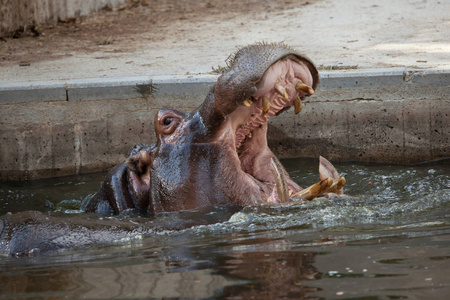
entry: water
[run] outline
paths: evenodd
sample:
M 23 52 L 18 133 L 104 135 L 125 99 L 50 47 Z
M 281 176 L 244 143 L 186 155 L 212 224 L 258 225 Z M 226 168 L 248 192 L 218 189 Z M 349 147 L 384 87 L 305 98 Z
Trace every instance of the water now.
M 20 258 L 0 257 L 0 298 L 43 299 L 83 298 L 88 299 L 162 299 L 419 299 L 450 299 L 450 160 L 426 164 L 411 166 L 357 164 L 349 163 L 335 164 L 336 168 L 347 180 L 346 193 L 356 197 L 351 199 L 318 200 L 281 207 L 249 207 L 235 214 L 224 209 L 159 216 L 156 221 L 181 218 L 201 218 L 219 216 L 217 223 L 195 226 L 185 229 L 156 231 L 151 234 L 138 234 L 120 239 L 109 244 L 84 247 Z M 27 182 L 0 182 L 0 214 L 33 209 L 68 218 L 84 216 L 77 210 L 82 199 L 97 190 L 104 174 L 95 174 Z M 304 187 L 318 181 L 318 161 L 310 159 L 285 159 L 283 164 L 294 179 Z M 136 216 L 118 217 L 120 222 L 136 221 Z M 141 223 L 146 218 L 137 217 Z

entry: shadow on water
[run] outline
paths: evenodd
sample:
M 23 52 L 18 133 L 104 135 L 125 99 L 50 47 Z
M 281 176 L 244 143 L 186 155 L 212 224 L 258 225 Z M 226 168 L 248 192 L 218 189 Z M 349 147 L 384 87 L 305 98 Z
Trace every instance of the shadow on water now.
M 183 220 L 199 218 L 207 221 L 163 230 L 146 231 L 122 237 L 111 243 L 84 247 L 20 258 L 0 257 L 0 298 L 31 298 L 50 299 L 73 298 L 102 299 L 110 298 L 135 299 L 149 298 L 158 299 L 366 299 L 445 299 L 450 293 L 450 160 L 414 166 L 380 165 L 348 163 L 334 164 L 347 180 L 346 193 L 356 197 L 347 199 L 318 199 L 310 202 L 276 207 L 248 207 L 239 212 L 220 208 L 175 214 L 166 214 L 147 221 L 143 216 L 95 217 L 110 224 L 125 222 L 142 229 L 145 222 L 171 222 L 183 225 Z M 32 209 L 60 217 L 85 216 L 77 210 L 83 198 L 97 190 L 104 174 L 94 174 L 29 182 L 0 182 L 0 214 Z M 308 159 L 284 159 L 283 163 L 290 174 L 303 187 L 318 181 L 317 160 Z

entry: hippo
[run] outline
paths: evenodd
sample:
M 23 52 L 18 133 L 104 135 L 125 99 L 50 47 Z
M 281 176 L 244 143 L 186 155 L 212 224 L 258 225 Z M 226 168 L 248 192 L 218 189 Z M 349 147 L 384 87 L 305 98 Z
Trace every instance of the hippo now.
M 320 169 L 321 181 L 307 189 L 303 189 L 291 179 L 279 161 L 267 145 L 268 120 L 293 106 L 295 115 L 302 111 L 302 100 L 313 94 L 319 83 L 318 71 L 310 59 L 284 44 L 259 43 L 242 48 L 227 60 L 227 67 L 200 106 L 189 114 L 170 108 L 161 109 L 156 115 L 154 121 L 157 143 L 152 145 L 140 144 L 135 147 L 126 161 L 109 172 L 100 189 L 84 207 L 87 212 L 119 214 L 125 210 L 132 209 L 152 214 L 231 204 L 241 206 L 289 202 L 297 198 L 312 199 L 317 196 L 342 194 L 345 180 L 326 159 L 320 157 Z
M 219 78 L 201 105 L 189 114 L 170 108 L 161 109 L 154 118 L 154 125 L 157 141 L 154 145 L 140 144 L 135 146 L 126 160 L 108 173 L 98 192 L 84 202 L 81 208 L 88 213 L 119 215 L 132 210 L 148 216 L 132 222 L 91 217 L 95 214 L 67 217 L 55 217 L 38 212 L 30 211 L 0 217 L 0 253 L 18 256 L 27 255 L 65 248 L 110 242 L 138 234 L 150 234 L 159 228 L 166 229 L 176 229 L 225 220 L 242 207 L 263 204 L 276 205 L 304 199 L 309 200 L 322 195 L 327 197 L 342 196 L 345 181 L 329 161 L 320 156 L 319 163 L 320 181 L 307 188 L 303 189 L 293 180 L 267 145 L 268 119 L 294 107 L 294 114 L 300 113 L 305 97 L 312 96 L 320 83 L 318 71 L 310 59 L 284 44 L 259 43 L 247 46 L 239 50 L 227 60 L 227 68 Z M 219 213 L 220 219 L 211 221 L 206 213 L 195 221 L 189 213 L 193 210 L 201 210 L 212 208 L 230 207 L 231 209 Z M 181 217 L 164 218 L 166 213 L 177 214 L 181 213 Z

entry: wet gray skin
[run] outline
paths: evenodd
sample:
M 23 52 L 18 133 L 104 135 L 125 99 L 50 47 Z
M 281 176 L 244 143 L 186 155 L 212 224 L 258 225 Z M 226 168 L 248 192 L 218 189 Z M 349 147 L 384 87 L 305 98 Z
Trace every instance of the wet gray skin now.
M 282 44 L 256 44 L 240 49 L 228 62 L 228 70 L 222 74 L 200 107 L 189 114 L 175 109 L 164 109 L 158 112 L 154 122 L 157 141 L 155 145 L 138 145 L 127 160 L 108 174 L 101 188 L 86 206 L 86 212 L 117 213 L 127 209 L 134 209 L 154 215 L 161 212 L 170 212 L 209 206 L 235 205 L 242 206 L 270 203 L 288 202 L 290 195 L 310 199 L 324 193 L 326 188 L 333 184 L 332 180 L 322 183 L 321 190 L 307 196 L 298 193 L 303 190 L 291 178 L 267 145 L 266 137 L 268 120 L 293 106 L 295 114 L 300 112 L 302 99 L 313 94 L 319 82 L 319 75 L 313 63 L 307 58 L 296 51 Z

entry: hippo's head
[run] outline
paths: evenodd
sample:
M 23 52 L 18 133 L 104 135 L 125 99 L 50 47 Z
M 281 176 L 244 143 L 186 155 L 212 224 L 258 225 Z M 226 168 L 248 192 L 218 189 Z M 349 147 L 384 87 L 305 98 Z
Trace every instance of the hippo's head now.
M 266 137 L 269 118 L 279 114 L 293 106 L 296 114 L 302 109 L 301 101 L 307 96 L 312 95 L 319 82 L 318 71 L 310 60 L 285 45 L 279 44 L 256 44 L 240 49 L 228 62 L 228 69 L 220 76 L 203 103 L 199 108 L 190 113 L 185 113 L 175 109 L 163 109 L 158 112 L 154 122 L 157 139 L 156 145 L 141 145 L 135 148 L 125 163 L 119 166 L 109 174 L 101 189 L 88 206 L 88 210 L 97 212 L 102 205 L 106 205 L 117 213 L 124 209 L 133 207 L 153 213 L 176 211 L 207 206 L 234 204 L 239 205 L 246 205 L 284 201 L 286 197 L 301 190 L 290 178 L 268 146 Z

